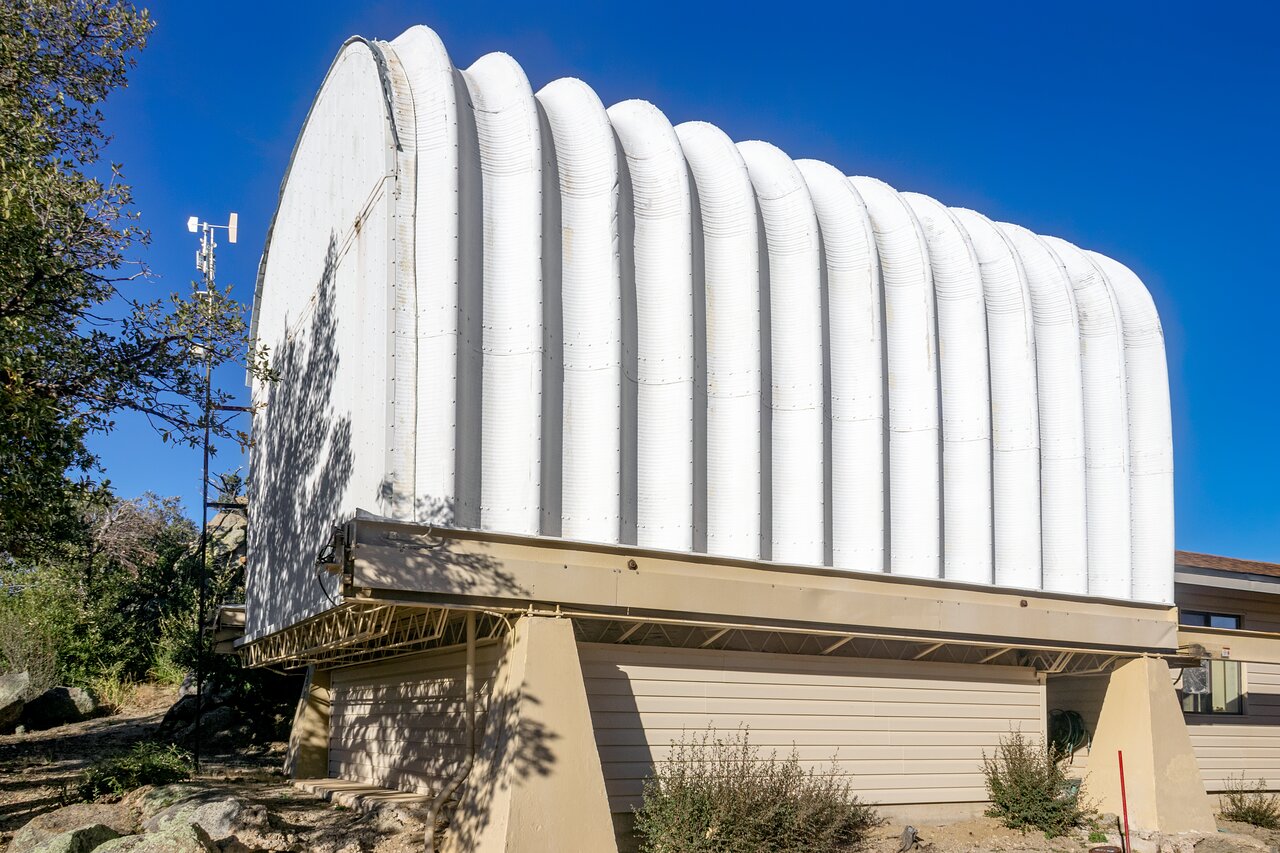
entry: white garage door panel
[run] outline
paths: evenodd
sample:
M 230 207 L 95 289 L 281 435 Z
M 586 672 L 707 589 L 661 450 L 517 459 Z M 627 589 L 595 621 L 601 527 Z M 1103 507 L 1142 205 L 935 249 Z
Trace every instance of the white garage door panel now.
M 427 794 L 436 791 L 465 757 L 464 653 L 460 650 L 443 654 L 413 655 L 382 663 L 338 669 L 332 673 L 332 713 L 330 725 L 329 776 L 389 788 L 395 788 Z M 478 727 L 483 731 L 490 686 L 498 655 L 497 644 L 485 644 L 477 648 Z
M 673 739 L 711 727 L 730 732 L 747 725 L 752 742 L 767 753 L 789 754 L 794 746 L 803 765 L 825 772 L 833 766 L 865 800 L 885 804 L 979 802 L 987 799 L 980 763 L 1012 729 L 1037 737 L 1043 735 L 1042 688 L 1029 668 L 866 660 L 582 644 L 579 648 L 611 809 L 627 812 L 639 803 L 644 781 L 654 765 L 667 759 Z

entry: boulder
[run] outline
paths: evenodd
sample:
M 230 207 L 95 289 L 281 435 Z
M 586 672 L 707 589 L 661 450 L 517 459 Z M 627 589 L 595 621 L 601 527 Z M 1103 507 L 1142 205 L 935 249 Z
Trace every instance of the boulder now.
M 194 719 L 196 708 L 196 698 L 193 694 L 181 696 L 166 712 L 160 724 L 160 731 L 170 733 L 187 725 Z M 207 697 L 204 701 L 204 710 L 208 711 L 209 705 Z
M 193 694 L 180 698 L 169 708 L 161 722 L 160 728 L 161 734 L 172 735 L 181 740 L 188 739 L 194 733 L 197 699 Z M 206 695 L 200 704 L 202 737 L 207 732 L 216 732 L 230 727 L 235 722 L 235 713 L 215 697 Z
M 120 833 L 102 823 L 82 827 L 54 836 L 43 842 L 33 849 L 31 853 L 90 853 L 106 842 L 119 837 Z
M 216 853 L 219 849 L 204 830 L 195 825 L 173 822 L 154 832 L 124 837 L 109 841 L 95 849 L 92 853 Z
M 200 734 L 202 742 L 206 744 L 216 744 L 215 738 L 220 734 L 233 729 L 236 725 L 238 717 L 234 710 L 226 706 L 217 706 L 211 707 L 206 703 L 200 721 Z M 175 737 L 179 742 L 186 743 L 193 741 L 195 736 L 195 720 L 193 714 L 191 723 L 179 731 Z M 239 742 L 239 745 L 246 745 L 248 740 Z
M 45 729 L 84 720 L 96 715 L 100 712 L 99 702 L 88 692 L 80 688 L 59 686 L 51 688 L 25 704 L 22 713 L 22 722 L 29 729 L 34 730 Z
M 12 730 L 21 718 L 24 705 L 24 697 L 30 683 L 29 674 L 25 671 L 0 674 L 0 733 L 6 733 Z
M 157 812 L 143 821 L 142 828 L 144 832 L 153 832 L 174 824 L 185 825 L 197 825 L 215 841 L 227 839 L 239 832 L 249 830 L 260 830 L 267 827 L 268 817 L 266 808 L 259 805 L 251 805 L 234 796 L 214 791 L 207 791 L 181 801 Z
M 133 832 L 136 824 L 133 810 L 121 804 L 104 804 L 82 803 L 68 806 L 35 817 L 17 831 L 10 842 L 8 853 L 30 853 L 52 838 L 83 828 L 101 825 L 113 830 L 112 838 Z
M 139 812 L 141 821 L 145 822 L 160 812 L 178 803 L 203 795 L 209 796 L 213 793 L 210 789 L 202 786 L 198 783 L 187 782 L 153 786 L 146 786 L 136 789 L 125 796 L 121 803 Z

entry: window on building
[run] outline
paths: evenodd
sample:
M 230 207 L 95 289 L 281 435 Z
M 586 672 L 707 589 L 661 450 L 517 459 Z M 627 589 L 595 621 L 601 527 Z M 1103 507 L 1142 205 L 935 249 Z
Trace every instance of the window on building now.
M 1182 670 L 1181 685 L 1183 711 L 1189 713 L 1212 714 L 1242 714 L 1244 710 L 1243 696 L 1244 692 L 1242 665 L 1236 660 L 1203 660 L 1199 668 Z
M 1241 616 L 1197 611 L 1182 610 L 1179 614 L 1179 621 L 1181 625 L 1191 627 L 1204 627 L 1237 630 L 1241 628 Z
M 1213 659 L 1203 661 L 1199 669 L 1183 669 L 1181 684 L 1183 710 L 1188 713 L 1217 714 L 1242 714 L 1244 710 L 1244 689 L 1242 664 L 1237 661 Z M 1240 615 L 1191 610 L 1180 610 L 1179 615 L 1180 624 L 1187 627 L 1201 627 L 1234 630 L 1242 629 Z

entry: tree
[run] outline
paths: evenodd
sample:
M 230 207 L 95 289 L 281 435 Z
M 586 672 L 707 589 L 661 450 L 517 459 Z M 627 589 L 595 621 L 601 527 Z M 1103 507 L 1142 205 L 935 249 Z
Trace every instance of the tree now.
M 20 634 L 27 640 L 42 638 L 55 654 L 57 675 L 63 683 L 85 684 L 106 672 L 132 681 L 146 677 L 161 655 L 174 655 L 175 647 L 192 642 L 198 572 L 198 530 L 181 512 L 179 499 L 147 493 L 132 500 L 110 498 L 86 517 L 82 542 L 66 544 L 58 553 L 28 562 L 0 564 L 0 630 L 0 653 L 11 667 L 17 664 L 3 636 Z M 176 648 L 177 655 L 188 656 L 186 648 Z
M 138 299 L 136 288 L 148 280 L 149 271 L 130 255 L 150 237 L 140 225 L 120 164 L 102 164 L 107 138 L 100 106 L 112 91 L 123 87 L 153 25 L 148 13 L 120 0 L 6 0 L 0 6 L 0 554 L 11 558 L 36 555 L 59 543 L 82 539 L 82 510 L 88 502 L 104 502 L 101 472 L 84 442 L 88 435 L 111 430 L 115 413 L 131 410 L 145 415 L 165 439 L 194 445 L 202 438 L 205 358 L 212 367 L 243 359 L 249 347 L 243 309 L 226 291 L 149 300 Z M 259 350 L 249 366 L 259 376 L 270 376 L 266 353 Z M 235 435 L 225 418 L 209 424 L 218 436 Z M 213 403 L 225 403 L 228 396 L 215 392 Z

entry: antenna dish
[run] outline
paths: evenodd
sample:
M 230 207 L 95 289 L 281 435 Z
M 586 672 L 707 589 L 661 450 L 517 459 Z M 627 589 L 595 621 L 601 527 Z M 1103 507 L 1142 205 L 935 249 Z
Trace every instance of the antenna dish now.
M 229 243 L 234 244 L 237 242 L 238 225 L 238 213 L 232 212 L 230 215 L 228 229 L 228 237 Z
M 187 221 L 187 227 L 189 232 L 194 233 L 197 231 L 199 222 L 197 216 L 190 216 Z

